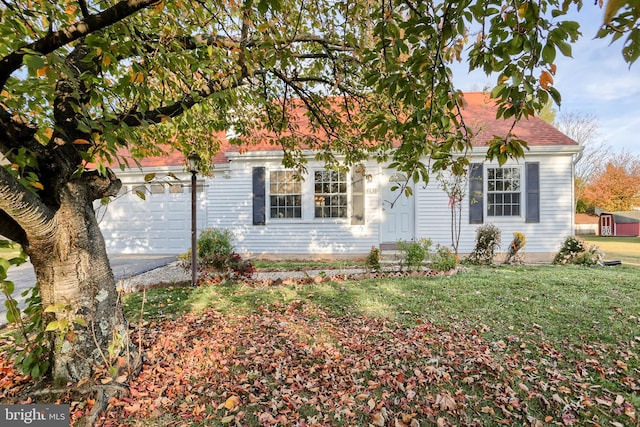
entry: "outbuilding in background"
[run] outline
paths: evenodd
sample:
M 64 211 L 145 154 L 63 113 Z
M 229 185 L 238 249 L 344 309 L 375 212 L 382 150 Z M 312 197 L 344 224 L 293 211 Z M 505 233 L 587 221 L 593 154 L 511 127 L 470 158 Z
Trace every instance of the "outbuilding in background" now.
M 618 212 L 604 212 L 600 213 L 599 229 L 599 233 L 601 236 L 636 237 L 640 236 L 640 211 L 620 211 Z

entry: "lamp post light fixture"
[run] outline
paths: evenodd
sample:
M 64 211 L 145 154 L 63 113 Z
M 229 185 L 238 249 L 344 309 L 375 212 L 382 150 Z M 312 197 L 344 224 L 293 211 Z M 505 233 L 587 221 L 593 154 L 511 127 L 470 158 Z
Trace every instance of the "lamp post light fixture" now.
M 199 170 L 200 157 L 195 151 L 190 153 L 187 158 L 190 172 L 191 172 L 191 217 L 192 221 L 191 228 L 191 256 L 192 278 L 191 285 L 195 287 L 197 284 L 197 239 L 196 208 L 197 204 L 196 189 L 197 181 L 196 176 Z

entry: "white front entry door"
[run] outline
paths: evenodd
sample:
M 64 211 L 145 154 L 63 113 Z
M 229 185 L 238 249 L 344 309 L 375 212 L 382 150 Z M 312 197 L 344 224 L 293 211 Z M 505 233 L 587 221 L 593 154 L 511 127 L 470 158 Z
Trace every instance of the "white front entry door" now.
M 381 243 L 392 243 L 401 240 L 411 240 L 414 236 L 414 199 L 414 195 L 407 197 L 400 190 L 390 191 L 393 186 L 399 187 L 398 183 L 406 181 L 406 177 L 400 173 L 391 174 L 388 178 L 383 178 L 387 182 L 383 182 L 382 205 Z

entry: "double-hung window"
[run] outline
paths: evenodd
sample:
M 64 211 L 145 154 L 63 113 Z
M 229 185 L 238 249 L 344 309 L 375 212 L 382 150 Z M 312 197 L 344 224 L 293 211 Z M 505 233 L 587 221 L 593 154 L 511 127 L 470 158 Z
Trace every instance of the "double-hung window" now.
M 506 167 L 504 168 L 487 168 L 487 216 L 521 216 L 521 169 L 518 167 Z
M 314 176 L 314 190 L 315 218 L 347 218 L 347 204 L 348 199 L 347 190 L 347 173 L 340 171 L 315 171 Z
M 276 170 L 270 172 L 270 195 L 269 199 L 270 203 L 270 217 L 273 219 L 281 219 L 302 218 L 302 183 L 293 170 Z
M 324 170 L 312 171 L 306 180 L 300 177 L 296 171 L 284 169 L 268 171 L 264 168 L 253 168 L 253 203 L 254 225 L 265 225 L 265 216 L 272 220 L 300 220 L 307 221 L 315 219 L 328 219 L 343 220 L 352 215 L 352 224 L 364 224 L 364 186 L 361 174 L 355 174 L 351 176 L 346 171 Z M 355 208 L 349 207 L 350 203 L 355 203 Z M 353 191 L 350 186 L 355 186 Z

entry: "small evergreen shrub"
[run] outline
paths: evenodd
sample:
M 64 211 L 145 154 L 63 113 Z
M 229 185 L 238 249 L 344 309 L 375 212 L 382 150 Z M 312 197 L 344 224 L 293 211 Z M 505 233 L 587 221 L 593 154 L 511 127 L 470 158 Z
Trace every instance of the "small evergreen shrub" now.
M 601 264 L 604 256 L 597 245 L 587 245 L 585 241 L 575 236 L 568 236 L 553 260 L 553 264 L 562 265 L 569 264 L 573 264 L 591 266 Z
M 440 271 L 448 271 L 456 267 L 456 256 L 454 252 L 448 247 L 443 245 L 437 244 L 436 247 L 435 252 L 432 257 L 432 261 L 431 265 L 433 270 Z
M 409 271 L 421 269 L 429 254 L 432 243 L 431 239 L 422 239 L 418 240 L 413 240 L 408 242 L 402 240 L 397 242 L 398 249 L 403 253 L 403 264 L 407 267 Z
M 469 263 L 479 265 L 492 265 L 496 252 L 499 248 L 501 243 L 501 231 L 496 225 L 489 223 L 478 227 L 476 234 L 476 244 L 473 250 L 466 260 Z
M 513 239 L 510 244 L 505 261 L 505 264 L 510 264 L 521 263 L 522 261 L 519 251 L 523 248 L 526 243 L 526 238 L 524 234 L 519 232 L 513 232 Z
M 379 248 L 372 246 L 370 252 L 365 261 L 365 266 L 368 271 L 379 272 L 381 271 L 381 266 L 380 262 L 381 256 Z

